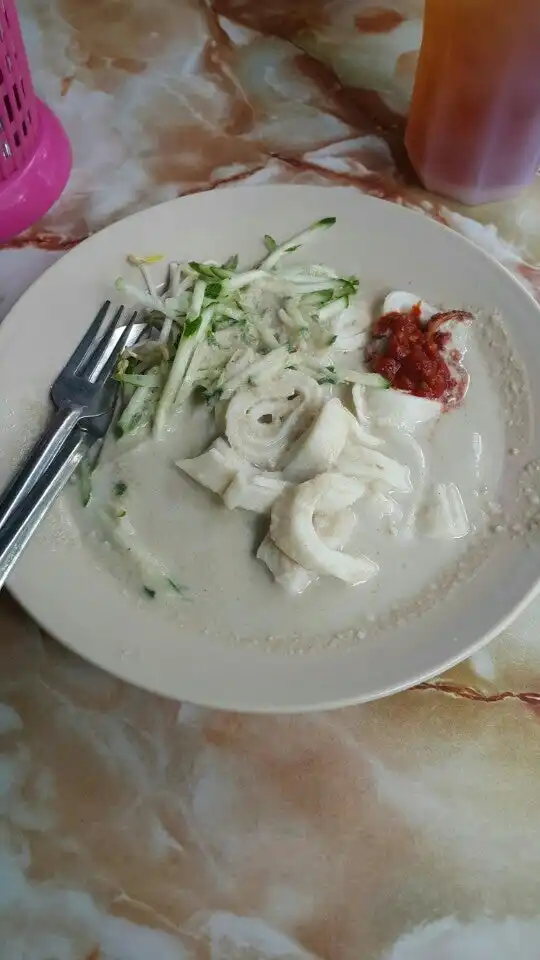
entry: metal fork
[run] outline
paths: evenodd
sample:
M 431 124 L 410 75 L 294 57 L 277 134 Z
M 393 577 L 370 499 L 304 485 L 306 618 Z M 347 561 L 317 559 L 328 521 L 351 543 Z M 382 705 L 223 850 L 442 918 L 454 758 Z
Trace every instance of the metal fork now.
M 102 306 L 88 329 L 55 381 L 49 393 L 57 411 L 0 497 L 0 531 L 15 510 L 53 460 L 79 421 L 104 414 L 110 400 L 103 386 L 111 375 L 117 361 L 130 337 L 137 318 L 137 312 L 133 313 L 128 322 L 119 333 L 118 324 L 125 307 L 120 305 L 102 330 L 111 304 L 107 300 Z
M 114 397 L 109 413 L 91 419 L 89 432 L 77 425 L 65 441 L 60 451 L 43 472 L 4 526 L 0 530 L 0 590 L 4 585 L 5 581 L 36 530 L 70 479 L 83 458 L 91 453 L 94 448 L 92 442 L 99 444 L 110 423 L 114 405 Z
M 56 456 L 26 497 L 22 506 L 17 509 L 0 533 L 0 590 L 4 585 L 5 581 L 39 525 L 68 482 L 89 448 L 88 440 L 83 430 L 76 426 L 72 433 L 65 442 L 60 453 Z

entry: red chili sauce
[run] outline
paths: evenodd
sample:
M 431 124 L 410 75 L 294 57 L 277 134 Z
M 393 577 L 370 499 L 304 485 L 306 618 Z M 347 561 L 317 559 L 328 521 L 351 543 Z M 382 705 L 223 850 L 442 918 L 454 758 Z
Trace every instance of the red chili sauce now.
M 421 321 L 420 304 L 416 304 L 409 312 L 390 312 L 380 317 L 374 324 L 371 331 L 371 339 L 366 349 L 366 361 L 370 370 L 385 377 L 393 388 L 407 392 L 417 396 L 440 401 L 445 408 L 458 406 L 463 399 L 468 385 L 468 376 L 462 365 L 462 357 L 459 351 L 450 349 L 451 332 L 439 328 L 451 322 L 469 322 L 473 316 L 465 311 L 454 310 L 436 314 L 426 324 Z

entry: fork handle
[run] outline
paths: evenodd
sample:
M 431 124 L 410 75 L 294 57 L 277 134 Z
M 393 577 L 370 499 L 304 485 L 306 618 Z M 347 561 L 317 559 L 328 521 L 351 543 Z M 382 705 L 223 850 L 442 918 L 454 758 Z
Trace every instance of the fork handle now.
M 36 483 L 5 527 L 0 530 L 0 589 L 35 531 L 69 480 L 85 453 L 87 443 L 84 432 L 75 429 L 56 457 L 42 476 Z
M 0 496 L 0 530 L 1 532 L 15 510 L 59 452 L 80 418 L 84 408 L 79 406 L 76 406 L 57 411 L 27 456 L 10 481 L 7 487 Z

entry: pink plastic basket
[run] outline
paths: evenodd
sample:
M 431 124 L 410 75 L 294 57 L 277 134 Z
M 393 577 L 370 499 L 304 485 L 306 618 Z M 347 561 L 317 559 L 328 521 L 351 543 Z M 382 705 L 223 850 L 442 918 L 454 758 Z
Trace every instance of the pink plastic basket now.
M 35 95 L 32 83 L 16 10 L 13 0 L 0 0 L 0 243 L 4 243 L 28 227 L 45 214 L 60 195 L 67 181 L 71 166 L 71 153 L 68 140 L 57 118 Z

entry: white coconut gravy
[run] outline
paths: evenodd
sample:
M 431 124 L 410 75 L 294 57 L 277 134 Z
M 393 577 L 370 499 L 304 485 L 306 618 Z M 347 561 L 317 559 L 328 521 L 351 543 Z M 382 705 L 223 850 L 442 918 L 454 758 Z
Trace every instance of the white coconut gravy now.
M 398 431 L 386 431 L 384 452 L 410 467 L 413 484 L 412 493 L 391 495 L 397 507 L 393 517 L 356 505 L 357 525 L 346 549 L 351 553 L 363 553 L 376 561 L 381 569 L 373 580 L 358 586 L 348 586 L 331 578 L 321 578 L 301 596 L 289 597 L 274 583 L 266 567 L 254 557 L 269 522 L 244 510 L 229 511 L 220 499 L 178 471 L 173 461 L 202 453 L 216 432 L 206 406 L 189 403 L 180 413 L 163 441 L 148 440 L 132 449 L 117 449 L 97 472 L 92 501 L 83 510 L 74 491 L 70 495 L 71 509 L 89 547 L 131 593 L 135 603 L 153 603 L 157 614 L 175 618 L 179 629 L 234 641 L 247 641 L 279 646 L 309 648 L 311 638 L 338 635 L 354 626 L 359 637 L 393 612 L 414 615 L 433 603 L 433 589 L 442 578 L 448 590 L 466 568 L 469 576 L 483 553 L 476 548 L 492 528 L 504 463 L 510 444 L 500 385 L 493 371 L 485 341 L 472 330 L 466 360 L 471 382 L 463 405 L 418 430 L 415 435 L 425 459 L 425 478 L 420 490 L 418 459 Z M 118 482 L 126 486 L 121 502 L 140 541 L 157 557 L 180 590 L 145 591 L 144 579 L 125 553 L 119 552 L 103 538 L 100 517 L 104 504 L 111 503 L 111 491 Z M 440 539 L 423 534 L 421 496 L 432 484 L 455 484 L 467 515 L 469 531 L 465 536 Z

